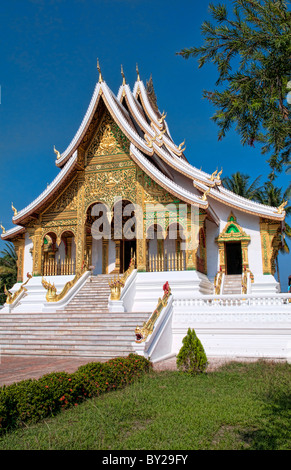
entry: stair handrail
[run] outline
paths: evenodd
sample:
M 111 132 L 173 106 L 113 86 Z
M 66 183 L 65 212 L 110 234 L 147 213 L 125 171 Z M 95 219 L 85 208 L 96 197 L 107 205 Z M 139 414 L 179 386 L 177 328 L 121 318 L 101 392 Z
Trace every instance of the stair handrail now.
M 84 263 L 81 269 L 77 272 L 75 276 L 72 280 L 67 282 L 60 293 L 58 295 L 57 292 L 57 287 L 56 289 L 54 282 L 53 284 L 48 281 L 45 280 L 47 279 L 42 278 L 42 283 L 43 287 L 47 290 L 46 299 L 46 301 L 50 303 L 53 302 L 57 302 L 62 300 L 68 293 L 77 282 L 85 273 L 85 272 L 89 272 L 89 267 L 88 269 L 87 263 Z
M 4 292 L 6 296 L 6 300 L 5 303 L 11 307 L 11 305 L 17 303 L 15 302 L 20 300 L 20 298 L 21 294 L 25 294 L 26 291 L 27 293 L 26 285 L 32 277 L 32 275 L 28 273 L 27 274 L 28 279 L 23 283 L 17 291 L 12 294 L 9 290 L 8 291 L 5 284 L 4 287 Z
M 144 322 L 142 327 L 137 326 L 135 330 L 135 334 L 136 338 L 135 343 L 141 343 L 147 340 L 148 336 L 152 334 L 156 323 L 162 311 L 167 305 L 169 299 L 171 295 L 171 290 L 167 281 L 163 287 L 164 292 L 163 297 L 158 299 L 157 307 L 146 322 Z
M 109 281 L 109 285 L 111 293 L 110 294 L 110 300 L 120 300 L 121 292 L 125 285 L 126 281 L 131 274 L 134 270 L 135 269 L 136 261 L 135 254 L 131 259 L 128 268 L 122 276 L 118 274 L 117 278 L 116 276 Z

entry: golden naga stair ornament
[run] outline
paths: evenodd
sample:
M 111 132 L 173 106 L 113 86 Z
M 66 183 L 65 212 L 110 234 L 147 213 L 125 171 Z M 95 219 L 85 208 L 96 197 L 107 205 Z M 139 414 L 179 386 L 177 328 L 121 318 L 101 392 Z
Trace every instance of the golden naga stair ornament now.
M 171 294 L 171 290 L 168 282 L 166 282 L 163 287 L 164 293 L 163 297 L 158 299 L 158 303 L 156 308 L 150 317 L 148 321 L 144 323 L 142 327 L 137 326 L 135 330 L 136 339 L 135 342 L 137 343 L 141 343 L 146 341 L 149 335 L 153 333 L 154 326 L 157 320 L 158 319 L 163 308 L 167 306 L 169 298 Z
M 46 299 L 47 302 L 57 302 L 63 299 L 65 296 L 69 291 L 83 275 L 88 269 L 87 264 L 84 264 L 82 268 L 79 272 L 77 272 L 75 276 L 72 280 L 67 282 L 62 290 L 59 294 L 57 294 L 57 290 L 54 284 L 52 284 L 44 279 L 43 277 L 42 282 L 43 287 L 47 290 Z
M 136 261 L 135 254 L 131 259 L 129 265 L 129 267 L 125 273 L 120 277 L 119 275 L 111 280 L 109 282 L 110 292 L 111 290 L 110 300 L 120 300 L 121 292 L 121 290 L 124 286 L 127 279 L 133 271 L 135 268 Z
M 26 292 L 27 290 L 25 287 L 25 286 L 32 277 L 32 275 L 28 273 L 27 276 L 28 278 L 25 283 L 23 283 L 19 289 L 13 294 L 7 290 L 6 285 L 4 287 L 4 292 L 6 296 L 6 304 L 10 305 L 14 303 L 20 295 L 22 292 Z

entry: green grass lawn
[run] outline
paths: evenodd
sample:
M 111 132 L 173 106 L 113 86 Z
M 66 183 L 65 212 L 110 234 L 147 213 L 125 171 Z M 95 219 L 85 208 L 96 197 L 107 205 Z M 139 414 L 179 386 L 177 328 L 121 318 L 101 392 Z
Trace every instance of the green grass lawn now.
M 0 439 L 0 450 L 197 450 L 291 450 L 290 415 L 291 365 L 260 362 L 253 363 L 232 363 L 214 372 L 206 373 L 193 377 L 177 372 L 152 372 L 125 389 L 110 393 L 87 401 L 54 417 L 37 424 L 8 433 Z

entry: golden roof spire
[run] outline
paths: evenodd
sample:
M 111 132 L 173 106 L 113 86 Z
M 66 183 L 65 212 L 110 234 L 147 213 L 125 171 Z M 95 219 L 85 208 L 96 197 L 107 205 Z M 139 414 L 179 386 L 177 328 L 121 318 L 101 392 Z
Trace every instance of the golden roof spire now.
M 100 84 L 103 80 L 103 79 L 100 66 L 98 57 L 97 59 L 97 69 L 99 73 L 99 82 Z
M 1 222 L 0 226 L 2 230 L 2 234 L 5 234 L 6 232 L 5 228 L 3 226 Z
M 12 209 L 14 212 L 14 216 L 18 215 L 17 214 L 17 211 L 15 207 L 13 205 L 13 201 L 11 204 Z
M 121 64 L 121 74 L 123 78 L 123 85 L 127 84 L 126 83 L 125 74 L 124 76 L 123 67 Z
M 137 79 L 137 81 L 140 81 L 140 76 L 139 71 L 138 64 L 136 64 Z

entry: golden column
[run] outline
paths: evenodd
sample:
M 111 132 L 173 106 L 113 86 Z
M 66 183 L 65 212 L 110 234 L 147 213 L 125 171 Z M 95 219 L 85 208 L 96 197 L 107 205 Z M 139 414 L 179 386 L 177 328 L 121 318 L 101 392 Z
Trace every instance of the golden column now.
M 142 208 L 142 220 L 138 222 L 142 223 L 142 229 L 143 237 L 137 237 L 136 242 L 136 267 L 139 272 L 146 272 L 147 262 L 147 257 L 146 259 L 147 251 L 146 226 L 144 219 L 145 209 L 145 204 L 144 185 L 143 187 L 144 180 L 142 171 L 138 171 L 137 177 L 136 196 L 136 201 L 138 206 Z
M 24 275 L 23 271 L 24 265 L 24 254 L 25 240 L 24 236 L 22 236 L 18 238 L 13 240 L 13 245 L 14 243 L 15 250 L 17 257 L 17 282 L 23 281 L 24 279 Z
M 84 176 L 85 175 L 81 174 L 78 179 L 77 209 L 77 221 L 76 244 L 76 272 L 80 271 L 83 267 L 85 262 L 86 236 L 86 230 L 85 223 L 86 219 L 85 208 L 85 195 Z
M 42 249 L 43 241 L 42 232 L 42 228 L 40 224 L 36 224 L 33 228 L 29 228 L 28 231 L 29 237 L 33 242 L 33 275 L 41 275 L 42 273 Z
M 274 274 L 275 270 L 275 261 L 280 247 L 281 239 L 281 223 L 279 222 L 261 218 L 260 221 L 260 228 L 261 240 L 262 252 L 263 274 Z
M 199 218 L 197 221 L 197 215 L 196 210 L 200 209 L 194 209 L 189 206 L 187 208 L 187 238 L 188 236 L 186 255 L 186 270 L 197 270 L 197 260 L 196 255 L 198 247 L 199 240 L 198 236 L 199 232 Z

